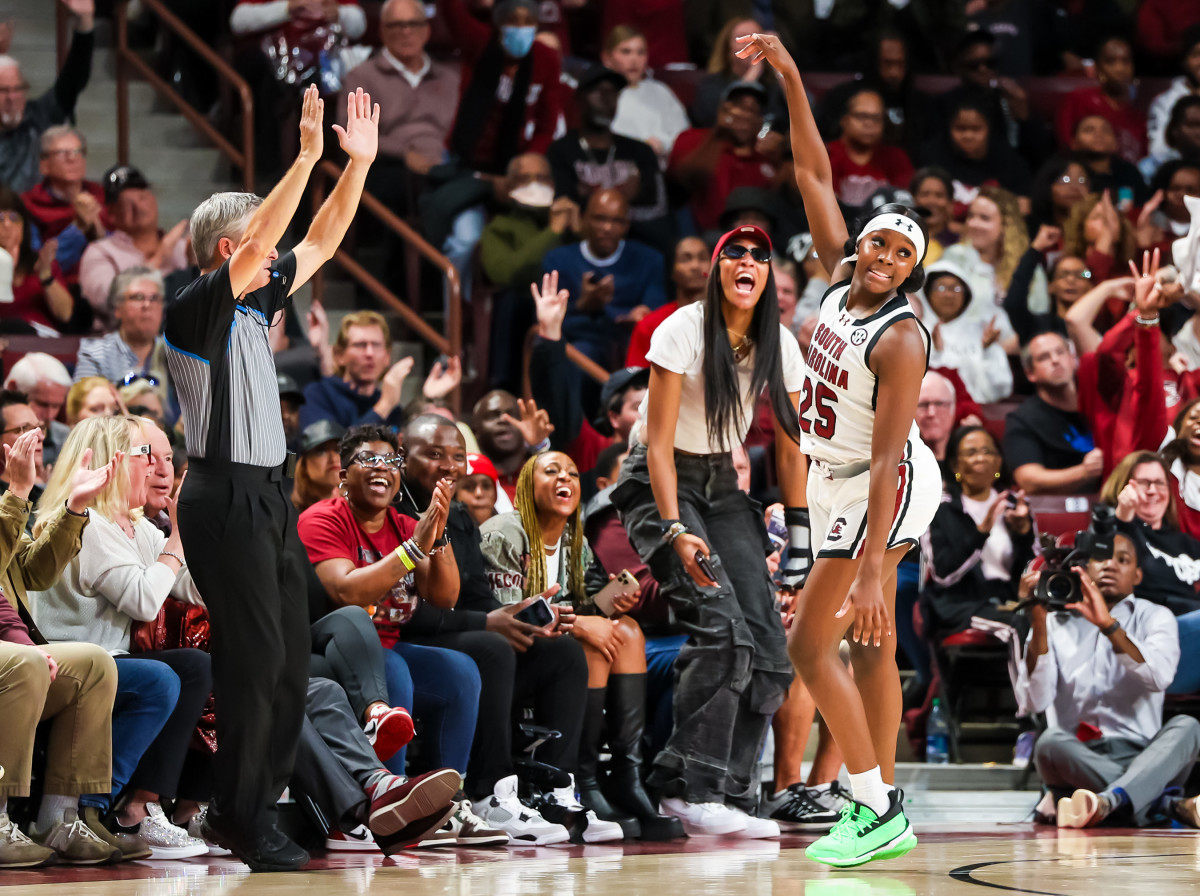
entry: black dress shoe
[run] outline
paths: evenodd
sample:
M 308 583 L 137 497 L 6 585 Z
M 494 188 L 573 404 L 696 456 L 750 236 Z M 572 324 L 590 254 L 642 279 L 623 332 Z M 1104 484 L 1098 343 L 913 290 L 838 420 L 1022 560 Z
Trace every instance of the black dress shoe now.
M 211 807 L 202 825 L 202 833 L 206 839 L 229 850 L 238 858 L 249 866 L 252 872 L 281 872 L 297 870 L 306 865 L 310 858 L 309 854 L 274 826 L 266 832 L 249 835 L 241 831 L 221 817 L 213 813 Z

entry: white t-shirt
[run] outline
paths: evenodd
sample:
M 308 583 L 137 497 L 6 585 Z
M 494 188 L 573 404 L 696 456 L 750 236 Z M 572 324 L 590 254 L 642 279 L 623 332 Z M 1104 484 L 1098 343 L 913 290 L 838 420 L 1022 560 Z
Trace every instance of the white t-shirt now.
M 1011 580 L 1011 567 L 1013 551 L 1011 536 L 1000 512 L 996 519 L 982 550 L 980 561 L 985 579 L 992 580 L 1007 581 Z M 993 488 L 986 499 L 981 501 L 969 498 L 964 493 L 961 498 L 963 509 L 977 525 L 985 520 L 988 510 L 998 497 L 998 492 Z
M 545 582 L 554 583 L 559 581 L 561 570 L 562 544 L 563 544 L 561 536 L 559 541 L 556 545 L 552 553 L 545 553 L 545 549 L 543 545 L 543 550 L 545 557 L 547 571 Z
M 729 431 L 726 446 L 709 440 L 705 412 L 705 397 L 703 373 L 704 345 L 704 302 L 698 302 L 680 309 L 670 316 L 654 331 L 646 358 L 651 363 L 683 376 L 680 405 L 674 440 L 675 449 L 695 454 L 718 454 L 742 444 L 753 422 L 757 397 L 748 394 L 753 370 L 754 350 L 737 365 L 739 384 L 742 391 L 742 415 L 736 430 Z M 780 324 L 780 343 L 783 380 L 788 393 L 798 392 L 804 384 L 805 364 L 795 337 Z M 644 429 L 651 392 L 647 390 L 639 408 L 639 420 L 631 433 L 630 440 L 645 443 Z

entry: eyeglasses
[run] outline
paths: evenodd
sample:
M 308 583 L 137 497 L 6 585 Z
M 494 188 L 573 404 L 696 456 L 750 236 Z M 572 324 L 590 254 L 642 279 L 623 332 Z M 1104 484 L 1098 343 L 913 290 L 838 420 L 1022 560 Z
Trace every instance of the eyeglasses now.
M 134 371 L 125 375 L 121 382 L 121 386 L 128 386 L 139 381 L 144 381 L 153 387 L 157 387 L 162 384 L 159 379 L 151 374 Z
M 946 401 L 940 401 L 931 400 L 927 401 L 919 401 L 917 407 L 919 411 L 940 410 L 949 410 L 952 406 L 952 402 Z
M 125 295 L 125 301 L 140 304 L 161 304 L 163 300 L 163 295 L 157 292 L 151 293 L 144 293 L 137 292 Z
M 129 457 L 142 456 L 149 458 L 151 452 L 151 445 L 148 443 L 139 445 L 131 446 L 127 453 Z
M 17 426 L 5 429 L 2 432 L 3 435 L 15 434 L 19 436 L 36 429 L 40 428 L 40 423 L 26 423 Z
M 1135 478 L 1130 480 L 1139 488 L 1145 491 L 1155 490 L 1166 493 L 1169 489 L 1168 483 L 1164 480 L 1159 480 L 1139 479 Z
M 1076 184 L 1082 186 L 1088 186 L 1090 182 L 1086 176 L 1081 176 L 1077 178 L 1072 178 L 1071 176 L 1064 174 L 1059 178 L 1057 182 L 1066 185 Z
M 984 447 L 980 448 L 966 449 L 958 452 L 959 456 L 965 459 L 970 460 L 980 457 L 1000 457 L 999 452 L 993 449 Z
M 419 20 L 398 20 L 382 23 L 382 27 L 385 29 L 404 30 L 408 31 L 421 29 L 429 26 L 429 22 L 425 19 Z
M 16 224 L 21 223 L 23 219 L 20 213 L 14 210 L 5 210 L 0 212 L 0 223 Z
M 1092 279 L 1092 272 L 1085 268 L 1083 269 L 1060 269 L 1055 272 L 1054 279 L 1064 279 L 1071 277 L 1086 280 Z
M 940 284 L 933 287 L 932 292 L 942 293 L 963 294 L 964 288 L 960 285 Z
M 56 157 L 65 160 L 71 160 L 79 158 L 85 158 L 87 153 L 85 149 L 76 147 L 77 148 L 68 148 L 52 150 L 43 153 L 44 158 Z
M 740 244 L 732 243 L 722 247 L 721 255 L 734 260 L 742 259 L 748 252 L 755 262 L 762 264 L 768 264 L 772 258 L 771 250 L 760 246 L 748 247 Z
M 352 464 L 358 464 L 364 468 L 373 469 L 383 467 L 389 467 L 398 468 L 403 464 L 403 459 L 399 454 L 383 455 L 379 455 L 366 452 L 361 452 L 350 459 Z

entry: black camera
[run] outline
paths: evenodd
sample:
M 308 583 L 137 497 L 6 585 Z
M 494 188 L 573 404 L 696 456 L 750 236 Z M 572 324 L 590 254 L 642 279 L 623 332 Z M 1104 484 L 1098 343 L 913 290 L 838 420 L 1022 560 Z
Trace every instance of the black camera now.
M 1040 603 L 1052 612 L 1064 612 L 1067 605 L 1082 600 L 1082 589 L 1079 575 L 1071 567 L 1092 560 L 1104 560 L 1112 557 L 1116 523 L 1114 511 L 1108 504 L 1097 503 L 1092 507 L 1091 520 L 1088 529 L 1077 533 L 1073 547 L 1059 547 L 1052 536 L 1044 534 L 1040 536 L 1044 560 L 1044 564 L 1032 603 Z

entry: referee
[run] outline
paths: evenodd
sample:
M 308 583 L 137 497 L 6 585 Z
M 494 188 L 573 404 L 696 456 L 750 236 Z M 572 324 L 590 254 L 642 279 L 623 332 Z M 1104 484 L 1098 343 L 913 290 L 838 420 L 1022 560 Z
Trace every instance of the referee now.
M 355 214 L 368 170 L 377 150 L 379 109 L 361 89 L 348 96 L 347 128 L 333 128 L 350 162 L 304 238 L 291 252 L 279 257 L 275 244 L 285 233 L 323 149 L 322 126 L 323 103 L 313 86 L 303 96 L 299 156 L 265 200 L 248 193 L 218 193 L 201 204 L 191 216 L 191 239 L 203 274 L 179 292 L 166 311 L 165 330 L 168 363 L 183 413 L 189 469 L 178 506 L 180 532 L 191 573 L 208 607 L 219 748 L 215 757 L 213 797 L 205 824 L 206 836 L 227 846 L 255 872 L 300 869 L 310 857 L 276 827 L 275 806 L 290 777 L 304 714 L 310 646 L 304 565 L 308 562 L 296 532 L 296 513 L 283 486 L 288 462 L 268 330 L 294 293 L 334 254 Z

